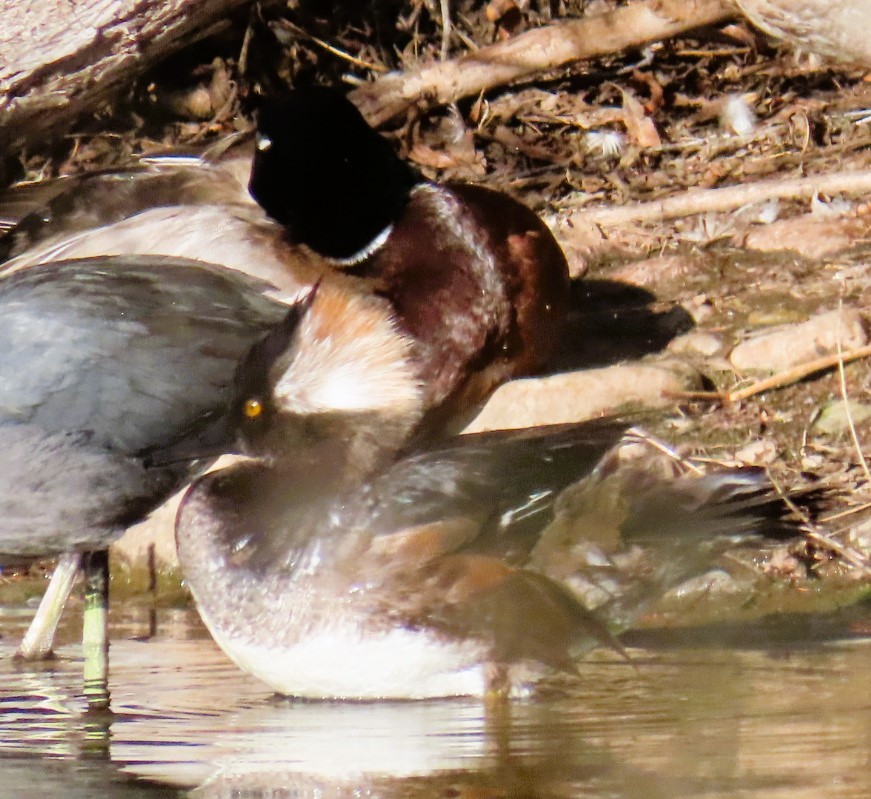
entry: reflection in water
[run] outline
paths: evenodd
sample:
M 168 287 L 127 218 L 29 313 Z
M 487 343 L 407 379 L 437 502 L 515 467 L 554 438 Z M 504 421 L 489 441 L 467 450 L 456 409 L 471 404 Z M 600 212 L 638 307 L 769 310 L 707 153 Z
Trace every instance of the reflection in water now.
M 582 680 L 554 687 L 535 700 L 488 706 L 472 701 L 355 704 L 290 702 L 278 698 L 228 662 L 209 640 L 163 639 L 140 642 L 115 638 L 112 647 L 112 718 L 89 718 L 79 694 L 81 662 L 76 646 L 62 648 L 59 660 L 47 668 L 12 663 L 13 640 L 0 639 L 0 797 L 181 797 L 243 799 L 294 797 L 460 797 L 661 797 L 864 798 L 871 794 L 871 699 L 868 688 L 871 666 L 867 639 L 806 646 L 781 644 L 776 651 L 741 651 L 714 646 L 664 648 L 648 640 L 646 649 L 634 649 L 632 666 L 602 658 L 582 664 Z

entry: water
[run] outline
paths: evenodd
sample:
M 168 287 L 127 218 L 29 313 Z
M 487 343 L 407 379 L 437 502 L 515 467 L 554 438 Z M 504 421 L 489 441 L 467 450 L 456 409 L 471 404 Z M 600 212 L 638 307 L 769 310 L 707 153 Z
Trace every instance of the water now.
M 866 607 L 847 616 L 776 627 L 778 635 L 757 627 L 758 640 L 721 629 L 689 640 L 686 633 L 636 636 L 630 666 L 604 653 L 582 664 L 582 679 L 552 686 L 535 700 L 487 705 L 474 701 L 357 704 L 296 702 L 280 699 L 228 662 L 198 625 L 194 611 L 161 611 L 157 637 L 134 640 L 148 625 L 132 625 L 116 630 L 111 652 L 112 718 L 89 718 L 80 695 L 81 661 L 78 645 L 65 643 L 49 667 L 13 663 L 14 634 L 0 639 L 0 798 L 180 797 L 250 799 L 349 797 L 677 797 L 791 799 L 871 797 L 871 658 L 871 611 Z M 11 617 L 0 612 L 4 633 Z

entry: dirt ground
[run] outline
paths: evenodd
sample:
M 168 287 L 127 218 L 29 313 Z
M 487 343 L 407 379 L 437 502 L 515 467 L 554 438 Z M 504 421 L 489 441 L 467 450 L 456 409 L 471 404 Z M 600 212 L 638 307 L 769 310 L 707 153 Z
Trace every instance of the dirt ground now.
M 762 465 L 786 489 L 820 482 L 834 490 L 826 520 L 806 543 L 770 557 L 765 568 L 787 580 L 811 587 L 818 576 L 855 588 L 870 584 L 871 526 L 865 526 L 863 510 L 871 498 L 871 474 L 861 451 L 871 440 L 871 364 L 864 356 L 838 366 L 838 355 L 867 347 L 871 208 L 859 194 L 839 191 L 837 182 L 810 199 L 787 184 L 801 178 L 867 170 L 871 159 L 871 71 L 826 61 L 778 44 L 741 22 L 555 71 L 529 84 L 507 87 L 426 115 L 412 114 L 383 130 L 431 178 L 475 181 L 516 194 L 552 224 L 578 277 L 573 364 L 601 366 L 617 362 L 681 364 L 694 375 L 686 389 L 668 397 L 663 416 L 647 425 L 686 456 L 705 462 Z M 308 0 L 241 17 L 231 31 L 201 43 L 141 80 L 124 99 L 71 133 L 51 151 L 20 154 L 20 177 L 30 179 L 116 165 L 143 151 L 198 146 L 247 125 L 255 94 L 290 83 L 350 84 L 440 58 L 442 21 L 436 0 L 374 3 L 348 2 L 333 14 L 331 4 Z M 579 14 L 617 3 L 454 2 L 449 55 L 500 40 L 561 15 Z M 681 196 L 686 203 L 671 216 L 650 221 L 640 204 Z M 712 205 L 711 198 L 723 187 L 745 187 L 728 209 Z M 783 384 L 734 394 L 775 373 Z M 806 376 L 795 367 L 829 356 Z M 592 216 L 602 209 L 621 209 L 619 217 Z M 807 322 L 830 312 L 812 329 Z

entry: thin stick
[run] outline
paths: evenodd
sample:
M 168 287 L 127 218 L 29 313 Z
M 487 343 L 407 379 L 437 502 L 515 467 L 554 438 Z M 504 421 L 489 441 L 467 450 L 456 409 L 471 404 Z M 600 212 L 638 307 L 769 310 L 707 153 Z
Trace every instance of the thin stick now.
M 632 427 L 627 433 L 646 445 L 665 455 L 687 470 L 692 472 L 699 476 L 705 473 L 700 469 L 690 461 L 682 456 L 671 446 L 665 442 L 642 429 L 637 427 Z
M 355 65 L 373 72 L 384 73 L 388 71 L 384 66 L 366 61 L 355 56 L 341 49 L 297 26 L 289 23 L 288 27 L 298 34 L 308 39 L 318 46 L 336 56 Z
M 860 505 L 846 509 L 821 518 L 821 520 L 827 524 L 865 511 L 871 509 L 871 501 L 860 504 Z
M 618 207 L 583 209 L 570 212 L 565 221 L 569 223 L 583 223 L 604 226 L 616 226 L 629 223 L 652 222 L 704 213 L 733 210 L 749 204 L 757 204 L 773 199 L 811 199 L 818 194 L 841 194 L 862 195 L 871 191 L 871 173 L 867 170 L 839 172 L 793 179 L 760 181 L 742 185 L 712 189 L 697 189 L 675 196 L 651 202 L 629 204 Z
M 845 353 L 840 352 L 798 365 L 790 369 L 755 382 L 743 388 L 729 391 L 691 392 L 667 392 L 667 396 L 680 399 L 702 399 L 720 401 L 726 404 L 735 403 L 769 390 L 782 388 L 795 383 L 811 374 L 871 356 L 871 345 L 865 346 Z
M 866 479 L 871 483 L 871 473 L 863 453 L 850 408 L 845 374 L 844 361 L 842 355 L 840 323 L 841 319 L 840 313 L 843 304 L 839 302 L 839 306 L 838 329 L 836 338 L 838 361 L 838 366 L 840 389 L 847 421 L 853 443 L 861 465 L 863 469 Z
M 440 55 L 443 62 L 448 59 L 450 40 L 452 33 L 452 24 L 450 10 L 450 4 L 449 0 L 440 0 L 440 9 L 442 20 L 441 51 Z

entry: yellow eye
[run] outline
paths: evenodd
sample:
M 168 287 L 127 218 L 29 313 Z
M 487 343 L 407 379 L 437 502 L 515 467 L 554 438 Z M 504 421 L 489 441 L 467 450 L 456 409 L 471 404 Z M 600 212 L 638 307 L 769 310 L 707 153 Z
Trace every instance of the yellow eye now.
M 247 400 L 246 400 L 243 406 L 243 415 L 249 419 L 257 419 L 264 411 L 263 403 L 258 398 L 252 398 Z

